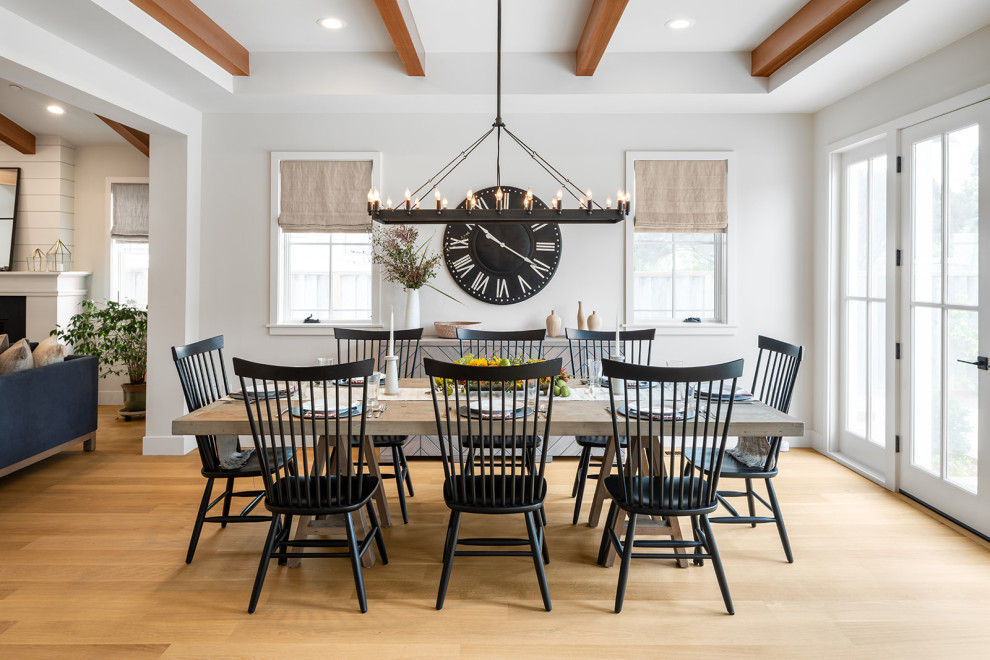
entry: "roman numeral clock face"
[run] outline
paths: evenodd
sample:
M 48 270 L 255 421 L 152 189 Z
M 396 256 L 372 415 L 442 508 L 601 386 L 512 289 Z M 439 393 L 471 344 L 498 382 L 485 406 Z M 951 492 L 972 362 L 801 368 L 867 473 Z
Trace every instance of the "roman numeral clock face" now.
M 558 226 L 552 222 L 484 224 L 466 223 L 447 224 L 443 240 L 443 254 L 448 271 L 464 291 L 481 301 L 502 305 L 517 303 L 533 296 L 545 287 L 555 273 L 559 263 L 561 251 L 561 234 Z M 515 187 L 502 186 L 504 208 L 523 209 L 526 191 Z M 495 186 L 476 192 L 477 208 L 496 209 Z M 534 209 L 547 209 L 543 201 L 533 197 Z M 463 201 L 457 208 L 464 208 Z

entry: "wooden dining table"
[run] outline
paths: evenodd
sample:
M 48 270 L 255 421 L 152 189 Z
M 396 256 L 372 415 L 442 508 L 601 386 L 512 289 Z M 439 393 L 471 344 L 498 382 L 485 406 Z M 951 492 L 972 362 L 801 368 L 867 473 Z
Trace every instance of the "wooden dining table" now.
M 366 446 L 371 457 L 369 468 L 373 474 L 379 474 L 377 456 L 371 445 L 370 435 L 436 435 L 437 428 L 428 378 L 400 379 L 398 395 L 380 395 L 378 399 L 388 407 L 380 416 L 371 416 L 365 420 Z M 550 436 L 593 435 L 611 436 L 613 431 L 607 389 L 598 387 L 597 398 L 590 398 L 587 387 L 574 383 L 572 398 L 554 397 L 550 418 Z M 221 399 L 209 405 L 172 420 L 172 433 L 179 435 L 215 435 L 219 434 L 250 435 L 251 429 L 243 400 Z M 734 404 L 728 432 L 730 436 L 787 437 L 804 436 L 804 424 L 801 420 L 776 410 L 758 401 Z M 598 523 L 605 497 L 604 480 L 609 470 L 601 470 L 588 523 L 593 526 Z M 378 488 L 375 499 L 382 525 L 386 527 L 392 524 L 384 488 Z

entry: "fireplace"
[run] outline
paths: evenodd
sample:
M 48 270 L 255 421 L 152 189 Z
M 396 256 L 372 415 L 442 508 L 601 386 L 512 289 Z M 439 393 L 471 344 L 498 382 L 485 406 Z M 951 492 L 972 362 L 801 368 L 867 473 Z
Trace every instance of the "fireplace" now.
M 11 344 L 18 341 L 26 336 L 26 296 L 0 296 L 0 335 L 7 334 Z

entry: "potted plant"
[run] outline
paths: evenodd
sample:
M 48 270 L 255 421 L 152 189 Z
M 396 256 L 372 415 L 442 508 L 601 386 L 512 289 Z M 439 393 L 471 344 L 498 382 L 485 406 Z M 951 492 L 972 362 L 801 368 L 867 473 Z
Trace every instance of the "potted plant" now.
M 83 300 L 80 304 L 82 311 L 72 317 L 67 327 L 57 329 L 52 333 L 72 346 L 75 353 L 93 355 L 99 358 L 101 379 L 111 375 L 127 375 L 129 382 L 122 385 L 124 396 L 124 407 L 121 412 L 141 412 L 145 410 L 147 355 L 147 310 L 109 300 L 102 308 L 92 300 Z
M 415 328 L 420 326 L 419 309 L 419 289 L 426 285 L 456 302 L 461 302 L 429 283 L 436 275 L 442 256 L 438 253 L 431 254 L 426 243 L 417 246 L 418 230 L 412 225 L 390 225 L 372 229 L 372 253 L 373 263 L 381 266 L 382 277 L 385 281 L 400 284 L 407 293 L 406 320 L 406 328 Z

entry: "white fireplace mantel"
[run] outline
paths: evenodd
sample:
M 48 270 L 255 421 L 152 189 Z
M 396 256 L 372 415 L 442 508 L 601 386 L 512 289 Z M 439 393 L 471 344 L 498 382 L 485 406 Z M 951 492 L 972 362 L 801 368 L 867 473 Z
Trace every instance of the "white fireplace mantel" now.
M 65 327 L 73 315 L 79 312 L 79 303 L 88 296 L 90 272 L 40 272 L 6 271 L 0 273 L 0 296 L 23 296 L 26 300 L 26 336 L 32 341 L 39 341 L 48 336 L 57 325 Z

